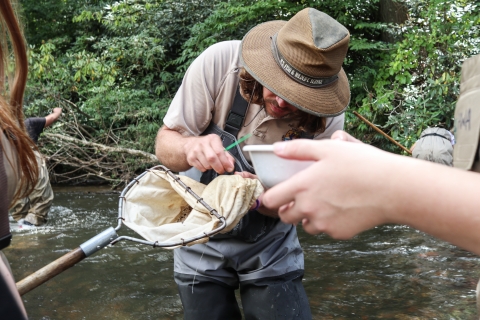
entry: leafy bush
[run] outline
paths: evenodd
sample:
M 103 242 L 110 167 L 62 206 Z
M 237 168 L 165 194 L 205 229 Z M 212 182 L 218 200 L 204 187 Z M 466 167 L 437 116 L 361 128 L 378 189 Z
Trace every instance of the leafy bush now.
M 453 125 L 453 112 L 459 92 L 459 83 L 461 63 L 467 58 L 479 52 L 479 18 L 477 6 L 465 1 L 422 0 L 424 1 L 409 1 L 409 19 L 397 28 L 402 40 L 394 44 L 384 56 L 376 72 L 375 80 L 372 86 L 367 86 L 367 93 L 357 105 L 359 112 L 374 120 L 397 141 L 409 147 L 413 144 L 425 128 L 431 126 L 438 126 L 451 129 Z M 367 131 L 365 127 L 351 125 L 351 130 L 355 135 L 360 136 Z M 370 141 L 376 143 L 383 149 L 394 150 L 385 140 L 379 141 L 375 138 Z
M 409 146 L 417 139 L 420 132 L 427 126 L 442 126 L 451 129 L 454 106 L 458 95 L 460 66 L 464 59 L 478 53 L 480 20 L 477 5 L 465 0 L 410 0 L 402 2 L 391 0 L 321 0 L 266 0 L 224 1 L 123 0 L 112 3 L 108 1 L 67 1 L 39 2 L 24 0 L 24 14 L 29 42 L 30 74 L 25 101 L 25 112 L 29 117 L 47 114 L 52 107 L 62 106 L 66 115 L 51 131 L 77 138 L 108 145 L 141 150 L 153 153 L 156 132 L 188 66 L 205 48 L 219 41 L 242 38 L 249 29 L 262 22 L 276 19 L 287 20 L 305 7 L 313 7 L 330 15 L 347 27 L 351 34 L 351 41 L 344 67 L 350 81 L 352 97 L 347 116 L 346 130 L 366 142 L 394 152 L 400 150 L 354 116 L 351 111 L 356 110 L 404 145 Z M 383 12 L 404 12 L 406 18 L 396 22 L 383 16 Z M 54 155 L 56 150 L 54 145 L 44 147 L 44 153 Z M 49 29 L 40 27 L 39 20 L 53 27 Z M 59 11 L 63 16 L 57 20 Z

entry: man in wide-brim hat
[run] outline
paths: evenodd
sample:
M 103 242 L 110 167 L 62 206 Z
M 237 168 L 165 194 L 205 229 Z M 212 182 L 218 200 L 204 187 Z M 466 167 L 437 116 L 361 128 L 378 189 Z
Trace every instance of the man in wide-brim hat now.
M 347 51 L 350 36 L 347 29 L 327 14 L 308 7 L 286 21 L 271 21 L 256 26 L 247 33 L 242 41 L 225 41 L 209 47 L 189 67 L 163 121 L 164 125 L 159 131 L 156 142 L 156 155 L 163 165 L 207 184 L 219 174 L 236 172 L 247 178 L 255 178 L 248 154 L 242 154 L 241 146 L 255 144 L 271 144 L 275 142 L 301 138 L 328 139 L 335 130 L 343 129 L 344 113 L 350 99 L 349 84 L 342 66 Z M 276 213 L 263 207 L 260 199 L 230 232 L 212 237 L 208 243 L 175 249 L 175 280 L 178 286 L 186 319 L 241 319 L 241 314 L 235 296 L 235 290 L 239 287 L 245 319 L 311 319 L 311 313 L 302 282 L 304 270 L 303 254 L 294 226 L 281 223 Z M 247 135 L 251 137 L 227 152 L 223 149 L 239 138 Z

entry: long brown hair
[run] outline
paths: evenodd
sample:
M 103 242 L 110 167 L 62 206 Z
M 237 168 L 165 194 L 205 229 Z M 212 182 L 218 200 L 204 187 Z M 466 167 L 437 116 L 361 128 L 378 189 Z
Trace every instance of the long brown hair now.
M 252 76 L 243 68 L 242 68 L 239 74 L 240 78 L 240 92 L 243 98 L 256 104 L 260 105 L 264 105 L 263 92 L 263 86 Z M 299 129 L 303 131 L 308 135 L 315 135 L 321 133 L 325 131 L 326 123 L 326 118 L 313 115 L 300 110 L 299 109 L 297 114 L 299 121 Z
M 0 125 L 1 129 L 15 148 L 18 155 L 18 161 L 21 173 L 19 174 L 20 182 L 11 204 L 17 199 L 28 195 L 34 187 L 38 178 L 38 167 L 34 152 L 35 145 L 28 135 L 25 130 L 23 110 L 23 98 L 26 85 L 28 70 L 28 64 L 25 40 L 14 10 L 9 0 L 0 0 L 0 15 L 1 13 L 0 25 L 2 34 L 0 38 L 0 88 L 1 92 L 0 99 Z M 13 49 L 15 64 L 14 73 L 10 75 L 8 71 L 9 62 L 9 44 Z M 6 81 L 10 80 L 7 91 Z M 0 142 L 0 146 L 3 150 L 3 146 Z

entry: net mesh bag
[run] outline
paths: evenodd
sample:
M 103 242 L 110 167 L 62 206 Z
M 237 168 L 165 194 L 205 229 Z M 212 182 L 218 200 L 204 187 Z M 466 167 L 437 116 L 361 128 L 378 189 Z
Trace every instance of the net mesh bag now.
M 222 223 L 208 208 L 209 206 L 225 219 L 226 225 L 220 232 L 224 233 L 231 230 L 249 210 L 263 191 L 261 183 L 255 179 L 247 179 L 237 175 L 220 175 L 206 186 L 188 177 L 169 174 L 165 171 L 157 170 L 149 170 L 124 194 L 122 219 L 124 224 L 147 240 L 159 243 L 181 243 L 185 245 L 190 245 L 208 242 L 208 235 Z M 174 245 L 167 248 L 173 249 L 182 245 Z M 190 193 L 188 189 L 192 190 L 196 197 Z M 204 205 L 200 202 L 205 202 L 208 206 Z

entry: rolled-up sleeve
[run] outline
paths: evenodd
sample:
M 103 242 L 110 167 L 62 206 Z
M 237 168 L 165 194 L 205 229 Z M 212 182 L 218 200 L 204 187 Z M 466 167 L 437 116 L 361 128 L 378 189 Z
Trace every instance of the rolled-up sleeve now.
M 184 77 L 181 85 L 170 105 L 166 115 L 163 120 L 164 124 L 170 129 L 177 131 L 185 136 L 198 136 L 204 131 L 211 121 L 216 107 L 216 99 L 226 77 L 232 67 L 231 58 L 238 55 L 238 51 L 239 41 L 227 41 L 215 44 L 204 51 L 189 67 Z

